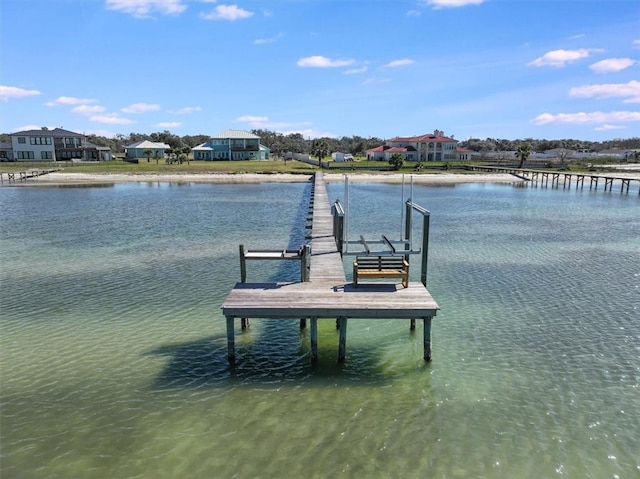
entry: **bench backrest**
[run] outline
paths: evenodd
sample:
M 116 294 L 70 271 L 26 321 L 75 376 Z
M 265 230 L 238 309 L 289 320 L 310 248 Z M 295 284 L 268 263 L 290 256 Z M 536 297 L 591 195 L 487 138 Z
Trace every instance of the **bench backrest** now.
M 356 262 L 359 268 L 368 269 L 378 269 L 403 268 L 405 261 L 403 256 L 356 256 Z

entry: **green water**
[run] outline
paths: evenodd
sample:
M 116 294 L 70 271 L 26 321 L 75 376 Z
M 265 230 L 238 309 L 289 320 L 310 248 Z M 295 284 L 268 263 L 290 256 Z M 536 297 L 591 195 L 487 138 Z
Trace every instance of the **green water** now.
M 640 206 L 638 195 L 498 185 L 468 185 L 453 187 L 414 187 L 414 200 L 432 211 L 428 287 L 442 308 L 432 323 L 433 362 L 424 364 L 420 330 L 413 336 L 403 321 L 349 321 L 346 364 L 336 364 L 337 336 L 333 320 L 319 321 L 319 363 L 311 365 L 308 331 L 300 331 L 296 321 L 253 320 L 249 331 L 236 335 L 239 362 L 234 370 L 227 365 L 225 327 L 219 306 L 239 277 L 238 244 L 260 249 L 298 246 L 304 239 L 309 184 L 216 185 L 174 185 L 161 183 L 95 188 L 1 188 L 0 281 L 1 478 L 172 478 L 179 477 L 512 478 L 516 477 L 627 478 L 640 476 Z M 400 186 L 351 184 L 351 235 L 399 235 Z M 250 264 L 250 280 L 296 279 L 295 265 Z M 342 197 L 342 185 L 328 185 L 331 198 Z

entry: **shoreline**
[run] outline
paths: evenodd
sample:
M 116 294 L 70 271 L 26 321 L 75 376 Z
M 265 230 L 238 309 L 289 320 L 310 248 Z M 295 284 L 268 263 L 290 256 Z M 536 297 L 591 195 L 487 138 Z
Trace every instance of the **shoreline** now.
M 55 172 L 10 184 L 12 186 L 85 186 L 112 185 L 122 183 L 189 183 L 212 184 L 255 183 L 280 182 L 308 182 L 312 176 L 308 174 L 274 173 L 270 174 L 258 173 L 240 173 L 236 174 L 214 173 L 182 174 L 166 173 L 148 174 L 86 173 Z M 364 173 L 324 173 L 325 182 L 343 182 L 346 174 L 352 182 L 382 183 L 399 184 L 403 182 L 403 175 L 405 183 L 413 179 L 413 184 L 430 185 L 450 185 L 468 183 L 523 183 L 522 179 L 507 173 L 482 173 L 466 174 L 445 172 L 447 173 L 410 174 L 394 173 L 376 174 Z

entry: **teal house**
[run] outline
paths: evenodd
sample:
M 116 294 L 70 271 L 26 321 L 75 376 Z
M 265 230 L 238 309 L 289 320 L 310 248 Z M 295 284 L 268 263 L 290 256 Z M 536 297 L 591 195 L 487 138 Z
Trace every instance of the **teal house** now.
M 144 158 L 149 159 L 157 159 L 161 158 L 164 159 L 167 151 L 171 148 L 169 144 L 148 141 L 147 139 L 143 141 L 140 141 L 125 147 L 125 154 L 126 158 L 133 158 L 140 159 Z
M 193 148 L 192 151 L 194 160 L 265 160 L 270 158 L 270 149 L 260 143 L 260 137 L 248 131 L 228 129 L 212 137 L 206 142 Z

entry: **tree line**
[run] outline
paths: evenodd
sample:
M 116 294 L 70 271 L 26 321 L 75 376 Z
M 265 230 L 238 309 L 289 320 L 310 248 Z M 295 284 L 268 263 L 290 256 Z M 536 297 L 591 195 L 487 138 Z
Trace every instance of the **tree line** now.
M 528 144 L 532 152 L 536 152 L 541 153 L 550 150 L 558 149 L 591 152 L 599 152 L 605 150 L 617 148 L 625 150 L 640 149 L 640 138 L 636 137 L 625 139 L 616 139 L 598 142 L 570 139 L 549 140 L 545 139 L 534 139 L 530 138 L 514 140 L 488 138 L 484 139 L 472 138 L 460 142 L 459 146 L 465 147 L 476 152 L 496 152 L 517 151 L 521 144 Z

